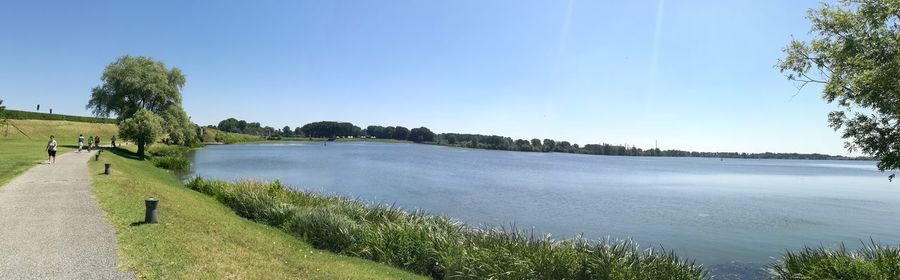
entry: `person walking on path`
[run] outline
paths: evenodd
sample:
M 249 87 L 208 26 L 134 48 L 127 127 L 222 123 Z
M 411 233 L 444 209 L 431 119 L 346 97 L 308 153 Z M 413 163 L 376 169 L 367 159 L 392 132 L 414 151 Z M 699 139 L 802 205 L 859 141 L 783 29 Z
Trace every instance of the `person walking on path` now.
M 48 162 L 51 163 L 55 163 L 57 148 L 57 142 L 54 137 L 55 136 L 51 135 L 46 149 L 48 153 Z
M 93 136 L 89 136 L 88 138 L 88 142 L 87 149 L 89 153 L 92 150 L 94 138 Z
M 78 140 L 78 152 L 80 153 L 83 148 L 84 142 L 84 136 L 81 134 L 80 133 Z
M 99 136 L 95 136 L 94 142 L 95 148 L 100 149 L 100 138 Z
M 110 140 L 111 140 L 111 147 L 115 148 L 116 146 L 116 137 L 114 136 L 112 136 Z

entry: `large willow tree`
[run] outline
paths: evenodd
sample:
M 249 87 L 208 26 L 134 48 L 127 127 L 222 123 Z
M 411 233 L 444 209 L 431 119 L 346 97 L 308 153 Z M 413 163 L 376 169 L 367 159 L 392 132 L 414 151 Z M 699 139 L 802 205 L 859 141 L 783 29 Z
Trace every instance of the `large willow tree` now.
M 198 143 L 194 126 L 181 106 L 181 90 L 187 80 L 178 68 L 168 68 L 161 62 L 148 57 L 126 55 L 109 64 L 101 76 L 102 84 L 92 89 L 90 101 L 86 107 L 92 110 L 95 115 L 107 117 L 114 115 L 118 118 L 121 138 L 135 141 L 138 145 L 139 154 L 143 155 L 145 147 L 151 145 L 155 138 L 164 131 L 172 143 L 189 146 Z M 153 127 L 140 127 L 149 125 L 161 126 L 161 128 Z
M 145 56 L 132 56 L 124 55 L 106 67 L 101 78 L 102 84 L 91 90 L 91 99 L 86 107 L 92 110 L 95 115 L 106 117 L 116 115 L 119 120 L 128 118 L 135 114 L 141 108 L 157 114 L 161 114 L 170 106 L 175 105 L 180 106 L 181 100 L 181 90 L 187 80 L 179 69 L 174 67 L 169 69 L 161 62 Z
M 823 100 L 838 105 L 839 109 L 828 115 L 829 125 L 836 130 L 841 130 L 848 150 L 867 154 L 879 158 L 878 168 L 882 171 L 896 171 L 900 166 L 900 0 L 887 0 L 851 1 L 847 0 L 831 4 L 824 3 L 820 8 L 808 11 L 807 17 L 812 23 L 811 32 L 812 38 L 808 41 L 794 40 L 784 49 L 785 57 L 778 62 L 778 66 L 788 79 L 799 82 L 801 87 L 810 84 L 823 84 Z

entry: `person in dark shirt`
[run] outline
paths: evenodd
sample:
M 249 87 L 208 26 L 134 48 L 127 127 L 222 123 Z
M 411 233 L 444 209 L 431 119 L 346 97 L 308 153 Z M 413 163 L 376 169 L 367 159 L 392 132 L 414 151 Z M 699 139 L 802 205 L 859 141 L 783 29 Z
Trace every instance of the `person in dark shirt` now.
M 48 153 L 48 163 L 55 163 L 57 148 L 57 142 L 54 137 L 55 136 L 51 135 L 46 149 Z

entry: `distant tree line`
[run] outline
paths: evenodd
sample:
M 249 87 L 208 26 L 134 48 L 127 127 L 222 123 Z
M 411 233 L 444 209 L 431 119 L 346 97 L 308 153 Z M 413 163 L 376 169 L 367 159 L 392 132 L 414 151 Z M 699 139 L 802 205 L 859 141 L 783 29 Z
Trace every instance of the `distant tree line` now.
M 421 143 L 435 142 L 436 136 L 431 130 L 425 127 L 422 127 L 410 129 L 402 126 L 390 126 L 386 127 L 380 126 L 368 126 L 363 132 L 365 137 L 367 136 L 384 139 L 406 140 Z
M 271 127 L 262 127 L 260 123 L 256 122 L 248 122 L 244 120 L 238 120 L 234 118 L 229 118 L 219 122 L 217 126 L 218 129 L 224 131 L 229 132 L 246 134 L 255 135 L 264 135 L 269 134 L 266 132 L 273 132 L 275 129 Z
M 229 118 L 219 122 L 216 128 L 223 131 L 229 132 L 263 136 L 274 139 L 285 138 L 303 138 L 368 137 L 384 139 L 392 139 L 406 141 L 411 141 L 420 143 L 435 142 L 437 136 L 429 129 L 424 127 L 409 129 L 402 126 L 369 126 L 363 129 L 348 122 L 322 121 L 310 123 L 304 125 L 293 129 L 289 126 L 284 126 L 281 130 L 268 126 L 263 127 L 259 122 L 249 122 L 233 118 Z
M 300 129 L 304 136 L 309 137 L 325 138 L 344 137 L 358 137 L 362 135 L 362 131 L 359 127 L 347 122 L 321 121 L 307 124 L 302 126 Z
M 583 146 L 565 141 L 558 141 L 551 139 L 514 139 L 509 137 L 493 135 L 446 133 L 436 134 L 426 127 L 409 129 L 402 126 L 384 126 L 370 125 L 363 129 L 348 122 L 323 121 L 310 123 L 292 130 L 288 125 L 279 130 L 269 127 L 260 127 L 259 123 L 249 123 L 243 120 L 230 118 L 220 122 L 217 128 L 224 131 L 264 136 L 274 139 L 285 137 L 304 138 L 367 137 L 383 139 L 391 139 L 458 147 L 498 150 L 534 152 L 550 152 L 601 155 L 622 156 L 702 157 L 762 159 L 845 159 L 845 157 L 820 154 L 776 153 L 701 152 L 677 150 L 643 149 L 633 146 L 606 144 L 587 144 Z
M 643 149 L 632 146 L 604 144 L 587 144 L 583 146 L 565 141 L 558 141 L 551 139 L 533 139 L 529 140 L 521 139 L 514 140 L 509 137 L 490 135 L 470 134 L 442 133 L 437 136 L 436 144 L 450 146 L 484 149 L 515 151 L 569 153 L 599 155 L 624 156 L 652 156 L 675 157 L 702 157 L 725 158 L 768 159 L 847 159 L 847 157 L 826 155 L 827 154 L 777 153 L 748 153 L 726 152 L 703 152 L 676 150 Z

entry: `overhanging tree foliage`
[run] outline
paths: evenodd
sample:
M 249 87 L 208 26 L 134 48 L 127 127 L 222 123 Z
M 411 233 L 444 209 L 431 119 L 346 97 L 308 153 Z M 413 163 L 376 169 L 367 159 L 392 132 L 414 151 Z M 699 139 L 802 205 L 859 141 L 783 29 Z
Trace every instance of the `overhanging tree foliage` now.
M 877 166 L 882 171 L 896 171 L 900 166 L 900 1 L 895 0 L 840 1 L 836 5 L 825 4 L 818 9 L 811 9 L 806 17 L 811 21 L 813 39 L 806 41 L 794 40 L 784 49 L 785 57 L 778 62 L 777 66 L 789 79 L 800 83 L 801 87 L 811 84 L 823 84 L 823 98 L 829 103 L 836 103 L 840 109 L 828 115 L 829 125 L 836 130 L 841 130 L 847 149 L 871 155 L 880 160 Z M 891 174 L 889 178 L 893 179 L 895 174 Z

